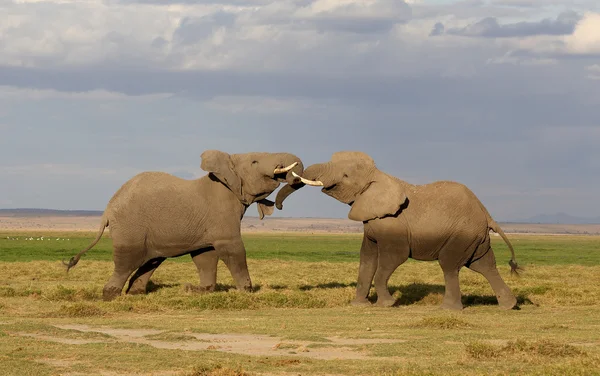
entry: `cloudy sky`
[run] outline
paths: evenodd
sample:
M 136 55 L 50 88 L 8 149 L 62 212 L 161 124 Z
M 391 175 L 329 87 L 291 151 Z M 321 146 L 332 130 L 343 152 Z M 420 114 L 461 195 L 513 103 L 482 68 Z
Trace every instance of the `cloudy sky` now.
M 447 179 L 464 182 L 477 194 L 497 220 L 522 219 L 541 213 L 566 212 L 575 216 L 600 216 L 600 3 L 596 0 L 408 0 L 48 0 L 0 0 L 0 208 L 35 207 L 66 209 L 103 209 L 114 192 L 130 177 L 144 170 L 166 171 L 185 178 L 202 177 L 199 155 L 206 149 L 220 149 L 231 153 L 253 151 L 290 151 L 300 156 L 307 165 L 328 160 L 334 151 L 359 149 L 371 155 L 381 169 L 415 184 Z M 308 187 L 289 198 L 280 216 L 346 217 L 347 207 Z

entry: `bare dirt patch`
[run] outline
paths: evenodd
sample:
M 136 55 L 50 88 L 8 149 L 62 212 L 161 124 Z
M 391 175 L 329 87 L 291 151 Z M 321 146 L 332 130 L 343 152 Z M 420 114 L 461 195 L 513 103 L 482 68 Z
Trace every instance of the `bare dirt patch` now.
M 357 350 L 352 346 L 387 343 L 400 343 L 406 341 L 398 339 L 352 339 L 336 337 L 326 338 L 330 341 L 325 344 L 318 342 L 291 340 L 283 340 L 277 337 L 251 334 L 220 334 L 198 333 L 185 333 L 185 337 L 194 337 L 195 341 L 188 338 L 184 341 L 171 341 L 151 339 L 153 337 L 166 331 L 147 329 L 119 329 L 107 327 L 92 327 L 85 325 L 55 325 L 56 328 L 67 330 L 74 330 L 86 333 L 100 333 L 108 335 L 116 341 L 129 343 L 144 344 L 161 349 L 169 349 L 189 351 L 216 351 L 255 356 L 295 356 L 322 360 L 343 359 L 370 359 L 371 357 Z M 31 333 L 15 333 L 16 335 L 72 345 L 80 345 L 92 343 L 102 343 L 113 342 L 109 340 L 74 339 Z
M 18 332 L 14 334 L 23 337 L 29 337 L 46 341 L 59 343 L 63 344 L 74 345 L 82 345 L 96 343 L 102 343 L 109 342 L 102 340 L 84 339 L 80 339 L 66 338 L 40 334 L 34 333 L 28 333 Z

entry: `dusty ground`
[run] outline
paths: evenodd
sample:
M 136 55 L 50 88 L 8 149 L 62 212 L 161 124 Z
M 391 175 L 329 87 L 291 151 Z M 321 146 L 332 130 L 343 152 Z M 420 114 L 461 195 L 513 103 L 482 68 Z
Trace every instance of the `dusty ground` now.
M 59 329 L 84 333 L 99 333 L 107 336 L 102 338 L 79 339 L 33 333 L 17 332 L 12 334 L 18 336 L 34 338 L 43 341 L 47 341 L 70 345 L 83 345 L 95 343 L 112 343 L 117 342 L 148 345 L 157 349 L 166 349 L 188 351 L 202 351 L 209 350 L 255 356 L 281 356 L 292 355 L 300 357 L 325 360 L 342 359 L 377 359 L 357 350 L 354 346 L 363 345 L 407 342 L 400 339 L 357 339 L 334 337 L 325 337 L 329 346 L 323 346 L 323 342 L 287 340 L 274 336 L 251 334 L 239 334 L 229 333 L 217 334 L 184 332 L 176 333 L 165 330 L 147 329 L 121 329 L 104 326 L 94 327 L 79 324 L 53 325 Z
M 348 219 L 306 218 L 266 218 L 262 221 L 255 217 L 244 217 L 241 228 L 245 232 L 293 232 L 316 233 L 362 233 L 362 223 L 352 221 Z M 96 216 L 36 216 L 20 217 L 10 216 L 0 217 L 0 231 L 30 231 L 34 230 L 49 231 L 79 231 L 86 232 L 98 230 L 100 218 Z M 565 234 L 600 234 L 600 224 L 580 225 L 558 224 L 533 224 L 501 223 L 503 230 L 507 233 Z

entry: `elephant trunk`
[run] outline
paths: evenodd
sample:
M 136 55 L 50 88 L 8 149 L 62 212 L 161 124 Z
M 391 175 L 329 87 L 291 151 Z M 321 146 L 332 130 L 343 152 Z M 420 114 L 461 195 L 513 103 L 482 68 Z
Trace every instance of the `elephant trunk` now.
M 306 185 L 306 184 L 301 181 L 300 177 L 294 177 L 291 171 L 292 178 L 291 182 L 288 174 L 288 184 L 281 189 L 279 191 L 276 197 L 276 205 L 277 209 L 282 210 L 284 200 L 293 193 Z M 330 179 L 326 179 L 328 167 L 328 164 L 315 164 L 310 166 L 301 174 L 296 172 L 297 175 L 310 180 L 320 180 L 325 179 L 324 184 L 326 186 Z
M 301 182 L 297 183 L 289 183 L 280 189 L 276 196 L 276 199 L 275 204 L 278 210 L 282 210 L 283 208 L 283 201 L 290 195 L 296 191 L 304 186 L 305 184 Z
M 303 175 L 304 171 L 304 167 L 301 160 L 298 158 L 294 156 L 295 160 L 294 160 L 290 163 L 294 163 L 297 162 L 297 165 L 287 172 L 286 177 L 286 181 L 288 185 L 293 185 L 298 183 L 299 179 L 294 176 L 294 174 L 301 176 Z
M 278 191 L 276 198 L 276 205 L 277 209 L 282 210 L 283 206 L 282 204 L 285 199 L 291 194 L 304 185 L 295 175 L 302 176 L 304 172 L 304 167 L 302 161 L 294 155 L 290 154 L 289 158 L 284 159 L 286 163 L 291 163 L 298 162 L 291 170 L 287 172 L 285 179 L 287 184 Z

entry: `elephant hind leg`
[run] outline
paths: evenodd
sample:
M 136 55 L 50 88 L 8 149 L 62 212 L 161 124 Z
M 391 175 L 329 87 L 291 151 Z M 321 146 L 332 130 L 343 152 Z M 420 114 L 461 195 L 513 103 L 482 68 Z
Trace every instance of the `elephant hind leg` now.
M 517 304 L 517 300 L 509 288 L 502 279 L 497 269 L 494 253 L 490 246 L 488 251 L 480 258 L 467 265 L 468 268 L 484 276 L 490 284 L 498 300 L 500 307 L 504 309 L 513 309 Z
M 229 270 L 234 280 L 237 289 L 241 291 L 252 291 L 252 284 L 247 265 L 246 252 L 242 239 L 238 239 L 223 241 L 217 241 L 214 246 L 219 256 L 223 261 Z
M 130 279 L 128 287 L 126 291 L 129 294 L 135 295 L 136 294 L 143 294 L 147 293 L 147 286 L 150 279 L 155 270 L 159 267 L 166 258 L 164 257 L 158 257 L 160 258 L 155 258 L 148 261 L 139 268 Z
M 132 273 L 144 263 L 143 250 L 127 248 L 119 248 L 115 247 L 114 256 L 114 272 L 104 287 L 103 292 L 103 298 L 106 302 L 112 300 L 120 295 L 127 280 Z

